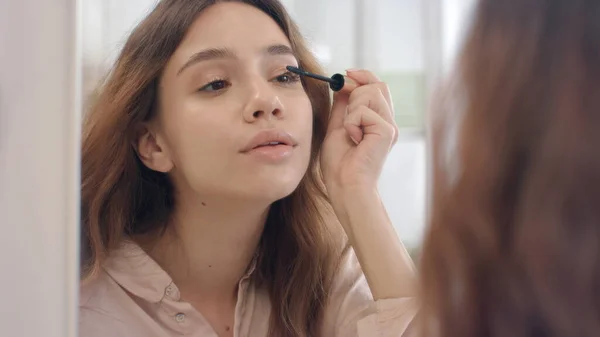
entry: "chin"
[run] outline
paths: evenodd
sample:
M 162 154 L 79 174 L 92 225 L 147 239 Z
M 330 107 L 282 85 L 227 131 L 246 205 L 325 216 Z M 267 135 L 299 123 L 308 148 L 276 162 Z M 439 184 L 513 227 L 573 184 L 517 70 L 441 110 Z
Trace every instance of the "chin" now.
M 272 179 L 264 180 L 256 179 L 253 183 L 246 186 L 244 195 L 245 194 L 254 199 L 263 201 L 269 204 L 284 198 L 292 194 L 298 187 L 301 181 L 301 177 L 294 179 Z
M 291 195 L 299 186 L 299 181 L 294 184 L 290 184 L 285 186 L 280 185 L 276 186 L 265 187 L 262 191 L 259 191 L 258 197 L 270 203 L 272 203 L 287 197 Z

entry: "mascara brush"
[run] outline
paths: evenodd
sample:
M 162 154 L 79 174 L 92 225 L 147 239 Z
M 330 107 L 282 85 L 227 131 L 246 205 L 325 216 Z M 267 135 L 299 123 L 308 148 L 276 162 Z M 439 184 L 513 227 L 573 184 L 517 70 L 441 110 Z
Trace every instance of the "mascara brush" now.
M 299 68 L 292 66 L 288 66 L 285 68 L 289 71 L 299 75 L 308 77 L 329 83 L 330 89 L 336 92 L 344 89 L 344 91 L 352 91 L 357 85 L 350 79 L 346 77 L 341 74 L 337 73 L 329 77 L 324 76 L 308 72 Z

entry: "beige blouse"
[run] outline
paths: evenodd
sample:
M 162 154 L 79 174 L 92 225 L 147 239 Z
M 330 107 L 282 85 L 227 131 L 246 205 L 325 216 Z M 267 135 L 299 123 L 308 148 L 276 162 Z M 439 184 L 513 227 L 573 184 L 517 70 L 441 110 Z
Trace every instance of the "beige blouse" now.
M 209 323 L 188 303 L 181 300 L 179 291 L 166 272 L 136 244 L 126 243 L 110 257 L 98 277 L 80 288 L 79 317 L 80 337 L 163 337 L 178 336 L 201 337 L 217 337 Z M 401 337 L 416 314 L 415 298 L 400 298 L 374 301 L 353 251 L 338 276 L 330 299 L 326 307 L 321 332 L 322 337 Z M 235 314 L 234 336 L 245 337 L 267 337 L 271 307 L 266 289 L 255 287 L 250 277 L 254 269 L 252 265 L 239 284 L 238 296 Z

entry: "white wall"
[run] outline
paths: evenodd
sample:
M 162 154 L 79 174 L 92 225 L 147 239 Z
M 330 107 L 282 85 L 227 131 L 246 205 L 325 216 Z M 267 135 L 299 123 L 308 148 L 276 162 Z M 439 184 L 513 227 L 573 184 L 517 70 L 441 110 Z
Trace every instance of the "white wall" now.
M 143 17 L 147 13 L 153 8 L 158 0 L 85 0 L 83 3 L 83 14 L 84 18 L 83 33 L 85 37 L 84 42 L 84 55 L 87 60 L 96 64 L 103 68 L 109 67 L 115 60 L 119 52 L 124 44 L 128 34 Z
M 76 337 L 76 309 L 78 270 L 78 261 L 79 147 L 79 77 L 81 67 L 79 53 L 76 1 L 49 1 L 21 0 L 17 1 L 0 1 L 0 114 L 0 255 L 2 300 L 0 304 L 0 336 L 13 336 Z
M 357 47 L 356 35 L 359 34 L 355 22 L 357 16 L 356 8 L 360 10 L 359 19 L 364 20 L 363 42 L 365 46 L 363 51 L 366 65 L 370 69 L 376 70 L 424 71 L 422 42 L 423 38 L 422 20 L 423 0 L 288 0 L 283 2 L 299 25 L 303 34 L 313 43 L 321 47 L 326 46 L 330 56 L 322 60 L 326 66 L 330 66 L 332 71 L 339 71 L 344 69 L 358 66 L 356 57 Z
M 425 37 L 423 30 L 423 0 L 375 0 L 377 1 L 373 4 L 377 6 L 377 30 L 374 38 L 379 40 L 377 53 L 379 62 L 378 69 L 413 72 L 416 71 L 425 71 L 423 42 Z
M 400 139 L 389 155 L 383 170 L 379 185 L 379 190 L 385 206 L 398 234 L 406 246 L 410 248 L 418 247 L 421 243 L 425 224 L 426 188 L 426 145 L 423 137 L 410 134 L 401 135 Z
M 301 31 L 309 41 L 322 64 L 331 72 L 339 72 L 345 69 L 355 67 L 355 58 L 354 54 L 356 42 L 354 38 L 352 22 L 355 14 L 355 6 L 353 0 L 289 0 L 284 3 L 295 21 L 299 26 Z

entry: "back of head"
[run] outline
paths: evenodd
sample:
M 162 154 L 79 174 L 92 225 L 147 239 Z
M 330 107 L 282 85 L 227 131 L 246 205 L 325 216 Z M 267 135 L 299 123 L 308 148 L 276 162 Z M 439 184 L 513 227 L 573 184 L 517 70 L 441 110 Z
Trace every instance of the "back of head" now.
M 594 148 L 600 141 L 600 2 L 595 0 L 482 0 L 477 5 L 474 20 L 460 57 L 454 80 L 437 103 L 435 113 L 444 112 L 442 119 L 457 124 L 455 129 L 441 127 L 434 136 L 434 176 L 431 221 L 422 256 L 424 336 L 557 336 L 597 336 L 600 329 L 600 218 L 600 152 Z M 457 115 L 446 114 L 453 107 L 458 107 Z

